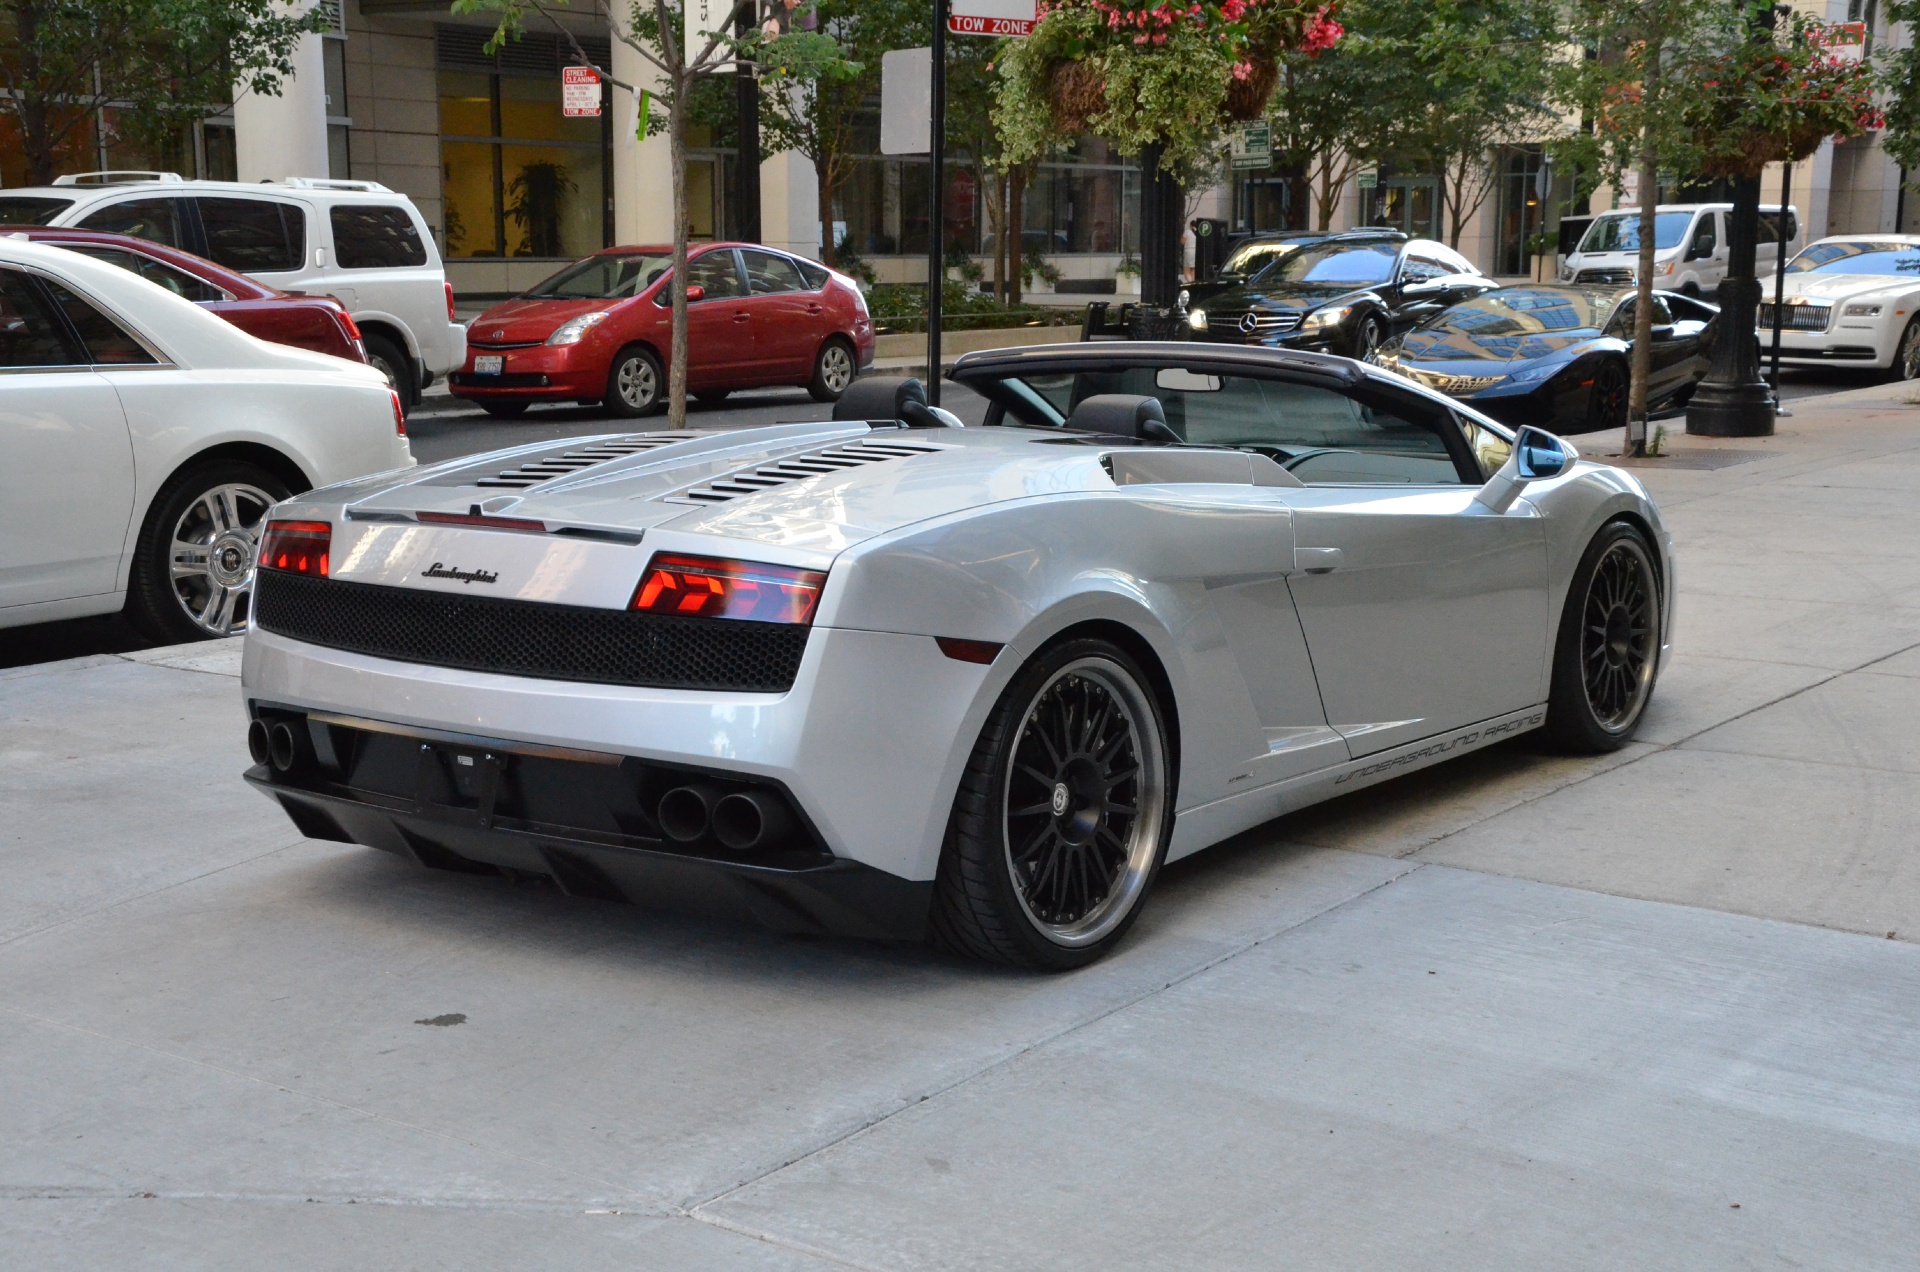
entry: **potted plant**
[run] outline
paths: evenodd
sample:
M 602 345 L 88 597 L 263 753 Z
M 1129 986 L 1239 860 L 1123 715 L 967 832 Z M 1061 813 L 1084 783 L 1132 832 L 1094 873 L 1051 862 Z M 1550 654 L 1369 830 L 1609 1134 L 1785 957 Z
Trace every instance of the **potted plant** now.
M 1535 282 L 1554 282 L 1557 274 L 1558 234 L 1556 229 L 1543 228 L 1526 239 L 1523 246 L 1529 255 L 1531 268 L 1531 280 Z
M 1138 296 L 1141 290 L 1141 267 L 1138 259 L 1133 253 L 1127 252 L 1116 267 L 1116 293 Z

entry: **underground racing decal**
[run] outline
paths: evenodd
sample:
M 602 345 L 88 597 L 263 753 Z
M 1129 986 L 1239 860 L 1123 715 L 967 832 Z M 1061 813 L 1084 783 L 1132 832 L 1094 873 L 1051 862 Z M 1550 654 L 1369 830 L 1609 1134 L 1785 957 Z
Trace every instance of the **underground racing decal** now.
M 421 577 L 430 578 L 459 580 L 466 586 L 476 582 L 490 585 L 495 583 L 498 577 L 497 572 L 482 570 L 462 570 L 457 567 L 448 567 L 442 563 L 436 562 L 421 573 Z
M 1337 786 L 1353 780 L 1373 776 L 1464 748 L 1491 741 L 1540 725 L 1544 720 L 1544 710 L 1505 722 L 1475 729 L 1428 745 L 1411 752 L 1352 771 L 1336 778 L 1333 784 Z

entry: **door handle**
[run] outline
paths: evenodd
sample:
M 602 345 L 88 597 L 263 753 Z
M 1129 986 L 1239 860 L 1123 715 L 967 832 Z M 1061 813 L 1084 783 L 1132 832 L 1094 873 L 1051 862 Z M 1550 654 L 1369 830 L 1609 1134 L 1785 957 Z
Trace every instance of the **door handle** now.
M 744 323 L 750 321 L 751 316 L 750 312 L 736 312 L 733 316 L 733 321 L 737 323 Z
M 1342 549 L 1335 547 L 1296 547 L 1294 554 L 1296 568 L 1310 574 L 1324 574 L 1334 571 L 1344 563 L 1344 554 Z
M 823 314 L 824 310 L 822 306 L 815 304 L 809 304 L 806 309 L 806 313 L 811 316 L 818 316 Z

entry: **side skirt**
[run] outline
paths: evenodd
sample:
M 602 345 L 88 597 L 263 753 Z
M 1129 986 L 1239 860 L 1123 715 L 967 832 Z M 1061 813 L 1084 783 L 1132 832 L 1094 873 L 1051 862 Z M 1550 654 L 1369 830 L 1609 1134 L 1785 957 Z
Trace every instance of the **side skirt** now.
M 1543 726 L 1547 707 L 1543 703 L 1311 773 L 1230 796 L 1178 813 L 1167 859 L 1175 861 L 1276 817 L 1421 769 Z

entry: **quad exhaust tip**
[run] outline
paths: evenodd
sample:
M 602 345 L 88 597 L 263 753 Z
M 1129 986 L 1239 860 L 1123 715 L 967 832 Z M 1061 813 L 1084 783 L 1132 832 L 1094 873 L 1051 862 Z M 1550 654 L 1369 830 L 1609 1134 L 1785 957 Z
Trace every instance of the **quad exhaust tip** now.
M 298 752 L 297 740 L 292 727 L 289 723 L 282 721 L 272 726 L 268 733 L 268 746 L 271 762 L 277 771 L 285 773 L 293 768 Z
M 725 848 L 735 852 L 748 852 L 769 846 L 785 838 L 793 828 L 792 815 L 784 800 L 768 791 L 750 790 L 726 795 L 715 808 L 712 819 L 713 832 Z
M 249 754 L 255 764 L 266 764 L 270 762 L 271 754 L 269 731 L 264 722 L 256 719 L 249 723 L 246 737 Z
M 661 830 L 676 842 L 691 844 L 705 838 L 711 829 L 714 810 L 723 796 L 717 787 L 704 783 L 670 789 L 660 800 L 657 817 Z

